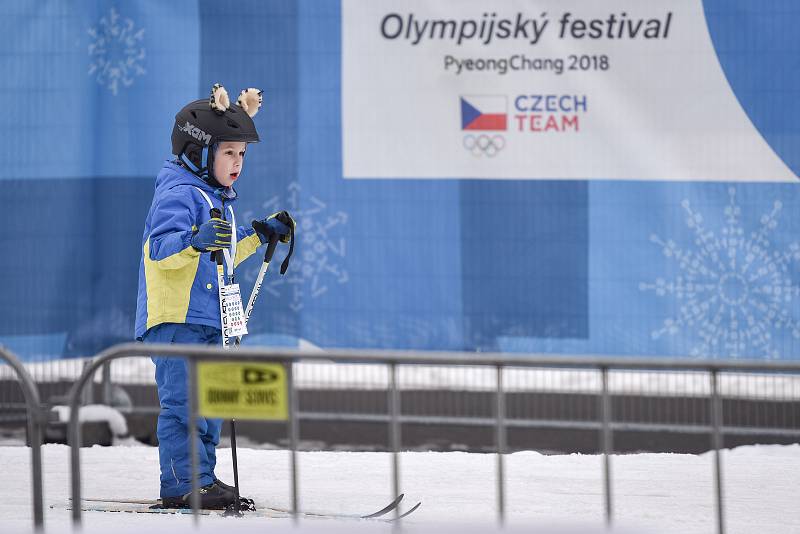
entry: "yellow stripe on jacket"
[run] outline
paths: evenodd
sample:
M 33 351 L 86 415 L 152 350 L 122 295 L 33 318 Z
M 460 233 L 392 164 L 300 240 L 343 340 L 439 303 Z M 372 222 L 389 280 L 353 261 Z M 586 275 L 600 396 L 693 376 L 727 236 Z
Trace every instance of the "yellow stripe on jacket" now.
M 234 267 L 236 267 L 243 261 L 253 254 L 261 244 L 261 242 L 257 234 L 253 234 L 237 242 L 236 253 L 234 260 Z
M 149 237 L 144 245 L 143 254 L 147 296 L 147 328 L 166 322 L 182 323 L 186 320 L 192 288 L 198 268 L 200 259 L 200 252 L 190 246 L 179 252 L 160 260 L 151 260 L 149 251 L 150 245 Z M 237 260 L 239 255 L 237 251 Z

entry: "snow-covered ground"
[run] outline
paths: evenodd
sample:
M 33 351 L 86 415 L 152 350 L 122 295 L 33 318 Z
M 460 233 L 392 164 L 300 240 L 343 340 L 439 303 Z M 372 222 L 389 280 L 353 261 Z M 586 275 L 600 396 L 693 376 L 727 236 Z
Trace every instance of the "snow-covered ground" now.
M 716 533 L 711 455 L 638 454 L 612 457 L 615 532 L 702 534 Z M 507 456 L 507 518 L 512 532 L 603 532 L 602 457 L 591 455 L 546 456 L 529 451 Z M 496 456 L 487 454 L 411 452 L 401 454 L 402 488 L 409 502 L 423 500 L 423 506 L 405 522 L 405 529 L 412 532 L 486 532 L 496 519 L 495 472 Z M 800 533 L 800 508 L 796 494 L 800 475 L 800 445 L 743 447 L 723 452 L 727 533 Z M 317 511 L 364 512 L 379 508 L 391 499 L 391 456 L 386 453 L 360 452 L 304 452 L 299 454 L 301 508 Z M 82 449 L 84 497 L 151 498 L 158 494 L 157 449 L 143 446 L 119 446 Z M 3 482 L 0 486 L 0 532 L 7 534 L 31 531 L 30 450 L 20 446 L 0 447 Z M 239 449 L 241 488 L 258 503 L 289 507 L 289 454 L 282 450 Z M 43 450 L 45 503 L 57 506 L 46 510 L 47 532 L 69 532 L 69 512 L 64 509 L 69 493 L 69 448 L 61 445 L 46 445 Z M 85 532 L 184 532 L 190 532 L 191 517 L 89 512 L 84 514 Z M 249 532 L 272 530 L 290 531 L 290 519 L 277 519 L 202 517 L 201 527 Z M 367 529 L 389 532 L 389 526 L 336 521 L 306 520 L 299 523 L 307 531 L 327 530 L 332 525 L 339 532 Z M 230 449 L 220 449 L 217 475 L 231 483 Z

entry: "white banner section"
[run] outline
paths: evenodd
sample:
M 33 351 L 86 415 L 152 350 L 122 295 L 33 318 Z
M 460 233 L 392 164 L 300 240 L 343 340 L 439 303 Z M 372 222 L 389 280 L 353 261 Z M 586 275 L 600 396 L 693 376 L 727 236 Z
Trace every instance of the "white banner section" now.
M 346 178 L 616 179 L 726 181 L 796 181 L 796 177 L 768 145 L 742 109 L 721 68 L 706 25 L 701 0 L 673 0 L 669 2 L 558 0 L 488 2 L 481 0 L 342 0 L 342 106 L 343 174 Z

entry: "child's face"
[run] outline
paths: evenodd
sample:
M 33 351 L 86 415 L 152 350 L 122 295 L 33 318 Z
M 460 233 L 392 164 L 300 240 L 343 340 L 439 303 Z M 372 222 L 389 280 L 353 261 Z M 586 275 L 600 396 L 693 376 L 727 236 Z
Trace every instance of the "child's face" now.
M 222 141 L 214 154 L 214 162 L 213 169 L 216 180 L 224 187 L 229 187 L 234 183 L 241 173 L 246 149 L 246 142 Z

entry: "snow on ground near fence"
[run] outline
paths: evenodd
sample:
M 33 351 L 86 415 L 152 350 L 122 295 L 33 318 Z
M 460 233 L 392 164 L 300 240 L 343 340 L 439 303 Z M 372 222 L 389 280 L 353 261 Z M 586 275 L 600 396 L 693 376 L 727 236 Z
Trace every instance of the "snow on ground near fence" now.
M 125 418 L 120 411 L 108 406 L 95 404 L 80 407 L 78 411 L 78 420 L 82 422 L 100 422 L 104 421 L 108 424 L 111 431 L 114 436 L 125 436 L 128 432 L 127 423 Z M 53 406 L 52 408 L 58 415 L 60 422 L 68 422 L 70 418 L 70 410 L 69 406 Z
M 321 362 L 306 362 L 297 364 L 295 374 L 298 388 L 349 389 L 386 389 L 389 383 L 388 366 L 377 364 L 340 364 Z M 663 394 L 675 396 L 694 395 L 708 396 L 710 392 L 710 381 L 708 373 L 701 372 L 631 371 L 611 371 L 609 375 L 609 390 L 617 394 Z M 398 367 L 398 385 L 405 389 L 441 389 L 479 391 L 494 390 L 496 383 L 495 369 L 486 367 L 419 366 L 415 365 Z M 504 370 L 504 383 L 506 391 L 540 391 L 586 393 L 599 392 L 601 388 L 601 378 L 598 371 L 573 369 L 530 369 L 512 368 Z M 739 398 L 800 399 L 800 375 L 745 373 L 721 373 L 719 380 L 720 391 L 726 396 Z M 111 365 L 112 382 L 119 384 L 154 384 L 154 366 L 148 357 L 137 357 L 113 361 Z M 74 359 L 24 364 L 37 382 L 74 380 L 80 375 L 86 360 Z M 0 379 L 12 376 L 13 371 L 7 366 L 0 366 Z M 94 379 L 100 381 L 99 371 Z
M 712 455 L 640 454 L 612 457 L 615 532 L 705 534 L 715 532 Z M 601 532 L 604 518 L 602 457 L 593 455 L 546 456 L 529 451 L 506 456 L 507 490 L 507 518 L 511 527 L 537 527 L 536 532 L 563 531 L 542 526 L 567 525 L 567 532 Z M 401 454 L 401 486 L 409 503 L 420 499 L 425 504 L 406 522 L 410 532 L 423 532 L 460 531 L 451 525 L 471 525 L 476 533 L 478 525 L 495 523 L 495 454 L 410 452 Z M 800 533 L 800 508 L 797 504 L 797 481 L 800 476 L 800 445 L 780 446 L 746 446 L 722 453 L 728 534 Z M 391 456 L 386 453 L 358 452 L 299 452 L 301 509 L 358 513 L 378 509 L 391 499 Z M 81 449 L 84 497 L 123 498 L 152 498 L 158 494 L 158 464 L 156 447 L 117 447 Z M 257 503 L 289 507 L 289 455 L 286 451 L 239 449 L 240 480 L 244 494 L 254 497 Z M 28 532 L 31 528 L 29 448 L 0 446 L 0 463 L 4 471 L 4 484 L 0 485 L 0 533 Z M 191 517 L 86 512 L 84 518 L 88 533 L 138 528 L 153 532 L 173 532 L 189 528 Z M 69 495 L 69 449 L 62 445 L 46 445 L 43 450 L 45 504 L 64 507 Z M 277 519 L 202 517 L 201 526 L 216 530 L 223 528 L 251 532 L 269 522 L 269 528 L 288 528 L 289 519 Z M 47 531 L 67 532 L 70 520 L 68 510 L 46 509 Z M 230 449 L 220 449 L 217 475 L 231 483 Z M 300 524 L 311 527 L 333 524 L 341 525 L 341 521 L 304 520 Z M 382 532 L 389 532 L 385 525 L 379 525 Z

